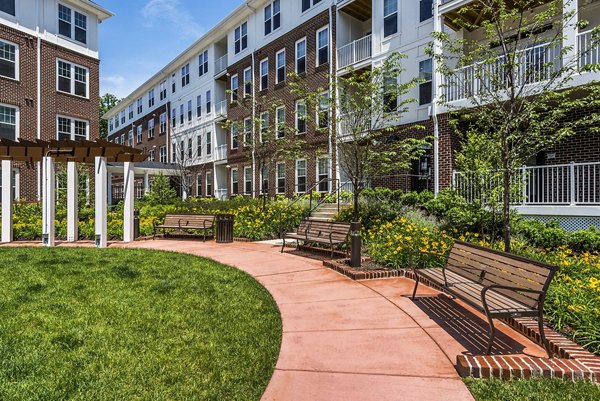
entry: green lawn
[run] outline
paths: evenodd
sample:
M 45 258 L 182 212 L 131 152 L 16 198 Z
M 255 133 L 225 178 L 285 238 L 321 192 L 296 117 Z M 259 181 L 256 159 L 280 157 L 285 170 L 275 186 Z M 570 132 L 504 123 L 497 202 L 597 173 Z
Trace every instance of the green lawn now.
M 117 249 L 23 248 L 0 248 L 0 399 L 5 400 L 251 400 L 260 398 L 273 372 L 281 343 L 281 323 L 278 309 L 267 291 L 248 275 L 229 267 L 197 257 L 165 252 Z
M 577 382 L 572 382 L 555 379 L 544 379 L 522 380 L 502 381 L 494 379 L 490 380 L 486 379 L 465 379 L 465 382 L 477 401 L 593 401 L 600 400 L 600 389 L 596 384 L 581 381 Z

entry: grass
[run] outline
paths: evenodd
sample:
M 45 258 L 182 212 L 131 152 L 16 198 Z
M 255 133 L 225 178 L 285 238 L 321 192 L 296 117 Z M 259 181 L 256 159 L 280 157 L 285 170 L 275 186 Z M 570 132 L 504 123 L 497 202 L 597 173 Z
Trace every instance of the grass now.
M 581 381 L 575 382 L 566 381 L 558 379 L 535 379 L 527 380 L 517 379 L 510 381 L 503 381 L 495 379 L 466 379 L 464 380 L 474 397 L 478 401 L 593 401 L 600 400 L 600 388 L 594 383 Z
M 0 248 L 0 400 L 246 400 L 259 399 L 273 372 L 281 343 L 281 321 L 277 307 L 267 291 L 249 276 L 235 269 L 193 256 L 147 250 L 51 248 Z

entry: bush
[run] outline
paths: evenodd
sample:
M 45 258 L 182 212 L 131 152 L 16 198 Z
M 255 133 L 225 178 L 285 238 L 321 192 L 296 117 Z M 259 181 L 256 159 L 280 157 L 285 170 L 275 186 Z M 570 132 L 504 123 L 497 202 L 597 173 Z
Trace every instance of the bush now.
M 556 220 L 545 223 L 535 220 L 521 219 L 516 226 L 516 234 L 528 243 L 539 248 L 546 249 L 554 249 L 560 247 L 567 247 L 572 250 L 579 253 L 584 252 L 600 252 L 600 230 L 592 226 L 586 230 L 581 230 L 569 232 L 561 228 Z

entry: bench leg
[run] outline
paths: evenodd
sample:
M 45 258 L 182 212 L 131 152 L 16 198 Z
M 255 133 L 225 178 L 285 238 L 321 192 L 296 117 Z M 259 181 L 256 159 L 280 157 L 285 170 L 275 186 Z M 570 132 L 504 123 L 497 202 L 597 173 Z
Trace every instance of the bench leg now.
M 486 351 L 486 355 L 490 354 L 495 337 L 495 328 L 492 317 L 489 316 L 489 314 L 485 314 L 488 320 L 489 326 L 489 338 L 487 347 Z
M 552 354 L 549 342 L 546 339 L 544 328 L 543 319 L 543 313 L 541 309 L 540 310 L 538 318 L 538 325 L 540 334 L 540 338 L 543 346 L 547 352 L 548 358 L 552 358 Z
M 285 245 L 285 236 L 283 236 L 283 237 L 282 241 L 283 240 L 282 244 L 281 253 L 285 252 L 284 251 Z
M 415 269 L 413 269 L 413 272 L 415 276 L 415 284 L 412 295 L 411 299 L 414 300 L 416 295 L 418 286 L 420 281 L 420 276 L 417 274 Z

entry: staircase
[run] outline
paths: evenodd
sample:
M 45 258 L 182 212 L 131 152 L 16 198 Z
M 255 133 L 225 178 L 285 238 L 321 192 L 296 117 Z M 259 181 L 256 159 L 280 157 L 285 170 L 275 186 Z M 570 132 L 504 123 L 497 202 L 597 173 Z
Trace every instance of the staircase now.
M 332 221 L 338 212 L 338 203 L 323 203 L 316 209 L 312 212 L 308 220 L 330 222 L 328 221 Z M 350 206 L 346 204 L 340 204 L 339 209 L 340 211 Z

